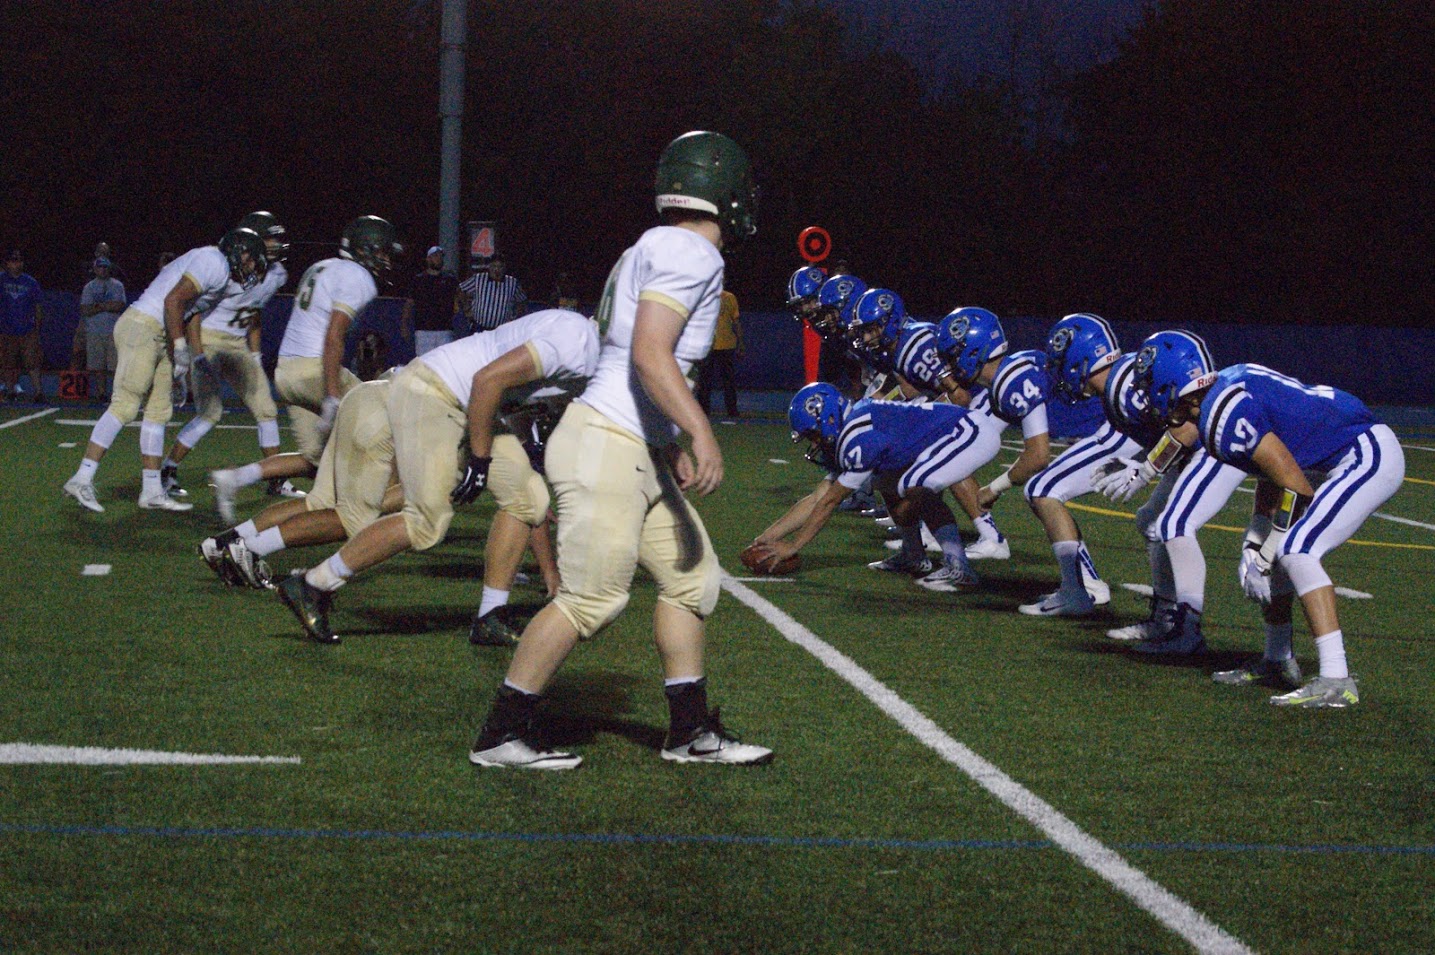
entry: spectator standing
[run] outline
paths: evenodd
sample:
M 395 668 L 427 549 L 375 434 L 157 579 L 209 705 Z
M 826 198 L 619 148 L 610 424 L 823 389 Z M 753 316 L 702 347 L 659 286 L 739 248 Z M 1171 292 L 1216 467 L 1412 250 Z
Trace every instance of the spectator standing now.
M 725 289 L 720 295 L 720 308 L 713 345 L 707 359 L 702 362 L 699 373 L 697 398 L 705 413 L 710 413 L 710 400 L 715 378 L 721 376 L 724 392 L 724 401 L 728 418 L 739 418 L 735 373 L 736 359 L 741 356 L 743 349 L 739 306 L 735 295 Z
M 83 331 L 83 348 L 92 397 L 102 398 L 109 394 L 111 377 L 117 366 L 117 353 L 114 341 L 114 330 L 118 316 L 127 308 L 126 293 L 123 283 L 112 277 L 112 261 L 105 257 L 96 257 L 92 266 L 94 277 L 83 288 L 80 301 L 81 320 L 80 327 Z
M 39 334 L 43 316 L 40 304 L 40 285 L 36 279 L 24 272 L 24 260 L 21 252 L 15 249 L 6 256 L 3 273 L 0 277 L 0 376 L 0 397 L 22 398 L 18 382 L 21 362 L 31 378 L 34 402 L 46 402 L 41 386 L 40 371 L 43 362 Z
M 552 307 L 562 309 L 581 312 L 579 298 L 570 274 L 566 271 L 560 271 L 557 276 L 552 296 Z
M 413 348 L 416 357 L 452 341 L 458 290 L 458 279 L 451 273 L 443 271 L 443 247 L 435 245 L 428 249 L 424 269 L 412 278 L 401 321 L 401 335 Z
M 506 274 L 506 263 L 500 255 L 494 255 L 482 270 L 477 271 L 460 285 L 460 291 L 469 296 L 469 329 L 472 333 L 492 330 L 526 313 L 527 296 L 516 278 Z

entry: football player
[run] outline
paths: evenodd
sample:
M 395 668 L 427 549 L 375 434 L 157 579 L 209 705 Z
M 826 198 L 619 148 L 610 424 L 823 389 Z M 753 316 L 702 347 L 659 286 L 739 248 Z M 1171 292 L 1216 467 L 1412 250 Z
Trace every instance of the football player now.
M 271 590 L 272 584 L 265 558 L 286 548 L 337 543 L 350 537 L 382 515 L 402 508 L 403 494 L 393 475 L 393 439 L 386 410 L 390 381 L 385 377 L 353 387 L 342 399 L 322 455 L 312 494 L 271 505 L 254 518 L 201 542 L 198 554 L 224 582 Z
M 387 273 L 402 250 L 393 225 L 380 217 L 364 216 L 351 221 L 342 232 L 338 256 L 317 261 L 304 274 L 297 287 L 293 306 L 279 351 L 274 383 L 281 399 L 287 403 L 300 452 L 273 455 L 242 467 L 211 472 L 218 512 L 227 523 L 234 522 L 234 502 L 237 491 L 260 480 L 314 475 L 342 396 L 360 380 L 343 365 L 345 339 L 352 320 L 378 295 L 376 281 Z
M 909 400 L 943 400 L 962 407 L 970 407 L 972 395 L 958 384 L 951 368 L 938 350 L 934 325 L 909 319 L 900 296 L 886 289 L 870 289 L 857 300 L 848 329 L 853 350 L 873 366 L 895 377 L 899 389 L 892 397 L 900 396 Z M 1010 546 L 991 515 L 978 501 L 979 488 L 974 477 L 969 475 L 950 489 L 978 533 L 978 541 L 966 551 L 968 560 L 1010 559 Z M 974 419 L 979 426 L 995 425 L 995 419 L 985 414 Z M 900 548 L 900 542 L 888 542 L 895 549 Z
M 978 503 L 987 510 L 1012 486 L 1024 483 L 1050 463 L 1050 447 L 1046 404 L 1051 386 L 1045 370 L 1046 358 L 1041 351 L 1025 350 L 1009 353 L 1009 345 L 998 316 L 984 308 L 964 307 L 953 310 L 938 323 L 936 333 L 938 348 L 950 366 L 958 384 L 974 392 L 971 408 L 974 416 L 987 415 L 995 420 L 992 429 L 998 436 L 995 449 L 986 459 L 969 461 L 970 473 L 993 458 L 1000 448 L 1000 433 L 1013 424 L 1021 425 L 1024 445 L 1015 463 L 979 490 Z M 1110 587 L 1101 580 L 1084 545 L 1079 543 L 1076 554 L 1082 585 L 1097 605 L 1110 602 Z M 1048 597 L 1040 601 L 1018 607 L 1023 614 L 1039 614 Z
M 706 496 L 722 484 L 724 459 L 710 425 L 689 386 L 686 374 L 707 355 L 714 337 L 724 270 L 721 252 L 755 233 L 755 192 L 744 151 L 728 137 L 713 132 L 690 132 L 665 147 L 656 170 L 656 205 L 662 220 L 624 252 L 608 276 L 597 314 L 606 329 L 598 370 L 581 397 L 569 405 L 548 446 L 546 463 L 558 513 L 559 593 L 527 626 L 469 757 L 475 765 L 557 770 L 577 767 L 581 756 L 544 749 L 532 732 L 542 692 L 579 639 L 593 637 L 620 614 L 628 602 L 633 573 L 640 563 L 656 581 L 660 593 L 653 622 L 671 720 L 662 758 L 685 763 L 755 764 L 771 760 L 770 749 L 738 741 L 707 706 L 704 619 L 716 608 L 721 570 L 700 517 L 683 496 L 684 489 Z M 675 443 L 679 431 L 691 437 L 691 457 Z
M 94 426 L 80 467 L 62 490 L 90 511 L 103 512 L 92 483 L 100 462 L 123 427 L 144 410 L 139 439 L 142 462 L 142 486 L 138 505 L 147 510 L 188 511 L 193 505 L 173 500 L 164 490 L 161 478 L 164 430 L 173 413 L 171 378 L 180 379 L 188 374 L 192 358 L 184 324 L 189 314 L 208 311 L 220 303 L 260 284 L 268 267 L 263 240 L 254 230 L 244 228 L 228 231 L 216 245 L 198 247 L 171 261 L 117 321 L 114 334 L 118 356 L 112 402 Z
M 387 410 L 394 458 L 404 497 L 403 510 L 360 527 L 339 551 L 304 574 L 293 575 L 278 585 L 279 598 L 295 613 L 308 636 L 321 643 L 339 642 L 327 620 L 332 594 L 352 576 L 409 549 L 424 551 L 443 541 L 457 505 L 469 503 L 490 485 L 500 509 L 489 531 L 485 564 L 485 590 L 479 619 L 504 605 L 530 532 L 546 519 L 550 494 L 515 435 L 494 436 L 494 422 L 504 398 L 521 403 L 548 386 L 575 392 L 596 369 L 599 345 L 595 323 L 576 312 L 555 309 L 535 312 L 486 333 L 470 336 L 424 353 L 398 373 L 389 387 Z M 502 642 L 504 634 L 495 621 L 476 628 L 477 642 Z M 469 451 L 466 470 L 459 456 L 466 436 Z
M 1257 505 L 1270 526 L 1248 532 L 1241 568 L 1245 592 L 1265 600 L 1265 652 L 1262 659 L 1242 668 L 1213 675 L 1217 683 L 1234 685 L 1279 680 L 1291 655 L 1293 596 L 1300 600 L 1318 652 L 1319 674 L 1300 688 L 1270 698 L 1274 705 L 1311 708 L 1344 707 L 1359 703 L 1358 688 L 1349 673 L 1332 582 L 1320 562 L 1324 555 L 1350 538 L 1369 516 L 1398 490 L 1404 476 L 1404 456 L 1396 437 L 1357 397 L 1328 386 L 1310 386 L 1258 364 L 1239 364 L 1217 371 L 1203 340 L 1187 331 L 1166 331 L 1147 338 L 1137 356 L 1137 372 L 1150 397 L 1153 413 L 1170 426 L 1198 424 L 1200 442 L 1214 458 L 1258 477 L 1265 490 L 1258 490 Z M 1325 479 L 1313 488 L 1306 471 L 1325 472 Z
M 263 280 L 252 288 L 220 301 L 208 312 L 189 322 L 187 337 L 194 357 L 191 370 L 192 388 L 198 413 L 183 427 L 161 467 L 161 479 L 167 493 L 180 497 L 187 496 L 178 479 L 178 465 L 221 419 L 223 412 L 221 388 L 225 382 L 239 395 L 256 420 L 259 447 L 264 457 L 279 453 L 277 410 L 262 364 L 260 318 L 266 304 L 287 281 L 288 274 L 284 264 L 289 248 L 285 228 L 271 212 L 259 211 L 246 215 L 237 227 L 255 230 L 265 242 L 267 266 Z
M 944 592 L 968 591 L 980 583 L 971 569 L 951 511 L 941 499 L 941 492 L 970 472 L 962 472 L 974 449 L 992 456 L 1000 439 L 992 429 L 981 429 L 967 409 L 945 403 L 916 403 L 863 399 L 849 406 L 833 385 L 818 382 L 800 389 L 789 404 L 789 418 L 794 440 L 810 442 L 809 459 L 827 468 L 830 474 L 816 492 L 796 504 L 754 540 L 761 563 L 774 566 L 796 554 L 816 537 L 846 496 L 870 479 L 879 491 L 902 535 L 903 546 L 895 555 L 868 565 L 871 569 L 912 575 L 926 589 Z M 935 569 L 923 551 L 920 522 L 928 525 L 942 548 L 943 566 Z

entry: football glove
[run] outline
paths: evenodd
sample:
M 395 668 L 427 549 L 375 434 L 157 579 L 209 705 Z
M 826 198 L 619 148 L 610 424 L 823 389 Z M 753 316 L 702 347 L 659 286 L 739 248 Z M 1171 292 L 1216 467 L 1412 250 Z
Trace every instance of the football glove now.
M 451 493 L 450 497 L 452 504 L 461 505 L 469 503 L 476 499 L 485 489 L 492 458 L 487 456 L 480 457 L 470 454 L 464 474 Z
M 172 368 L 173 378 L 177 380 L 183 379 L 189 372 L 192 361 L 191 353 L 187 341 L 182 339 L 173 343 L 173 363 Z
M 1139 460 L 1118 457 L 1121 467 L 1093 482 L 1092 488 L 1114 502 L 1125 503 L 1154 479 L 1157 473 L 1156 468 L 1145 459 Z
M 1243 547 L 1239 568 L 1239 575 L 1243 593 L 1247 598 L 1265 605 L 1271 602 L 1271 589 L 1270 564 L 1262 557 L 1259 547 L 1247 542 Z

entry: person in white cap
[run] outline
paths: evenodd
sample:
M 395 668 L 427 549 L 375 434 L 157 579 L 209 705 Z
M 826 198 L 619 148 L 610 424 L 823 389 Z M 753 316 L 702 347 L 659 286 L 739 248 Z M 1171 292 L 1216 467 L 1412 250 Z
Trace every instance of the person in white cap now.
M 444 249 L 436 244 L 428 249 L 425 260 L 425 267 L 412 278 L 401 318 L 401 335 L 404 341 L 413 347 L 415 356 L 422 355 L 453 340 L 454 315 L 460 306 L 457 296 L 458 282 L 454 274 L 443 270 Z

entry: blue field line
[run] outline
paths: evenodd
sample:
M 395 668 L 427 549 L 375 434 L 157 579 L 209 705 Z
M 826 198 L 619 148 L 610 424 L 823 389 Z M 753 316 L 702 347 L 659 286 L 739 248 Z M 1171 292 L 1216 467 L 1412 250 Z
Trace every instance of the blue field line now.
M 426 841 L 451 841 L 625 845 L 705 845 L 792 848 L 879 849 L 914 851 L 1001 850 L 1041 850 L 1055 848 L 1049 840 L 918 840 L 871 838 L 804 837 L 718 834 L 696 835 L 620 833 L 507 833 L 499 832 L 300 829 L 257 827 L 222 827 L 204 828 L 92 825 L 0 824 L 0 835 L 114 836 L 171 839 L 231 838 Z M 1167 853 L 1240 853 L 1422 855 L 1435 856 L 1435 846 L 1304 845 L 1174 842 L 1115 843 L 1113 847 L 1121 851 Z

